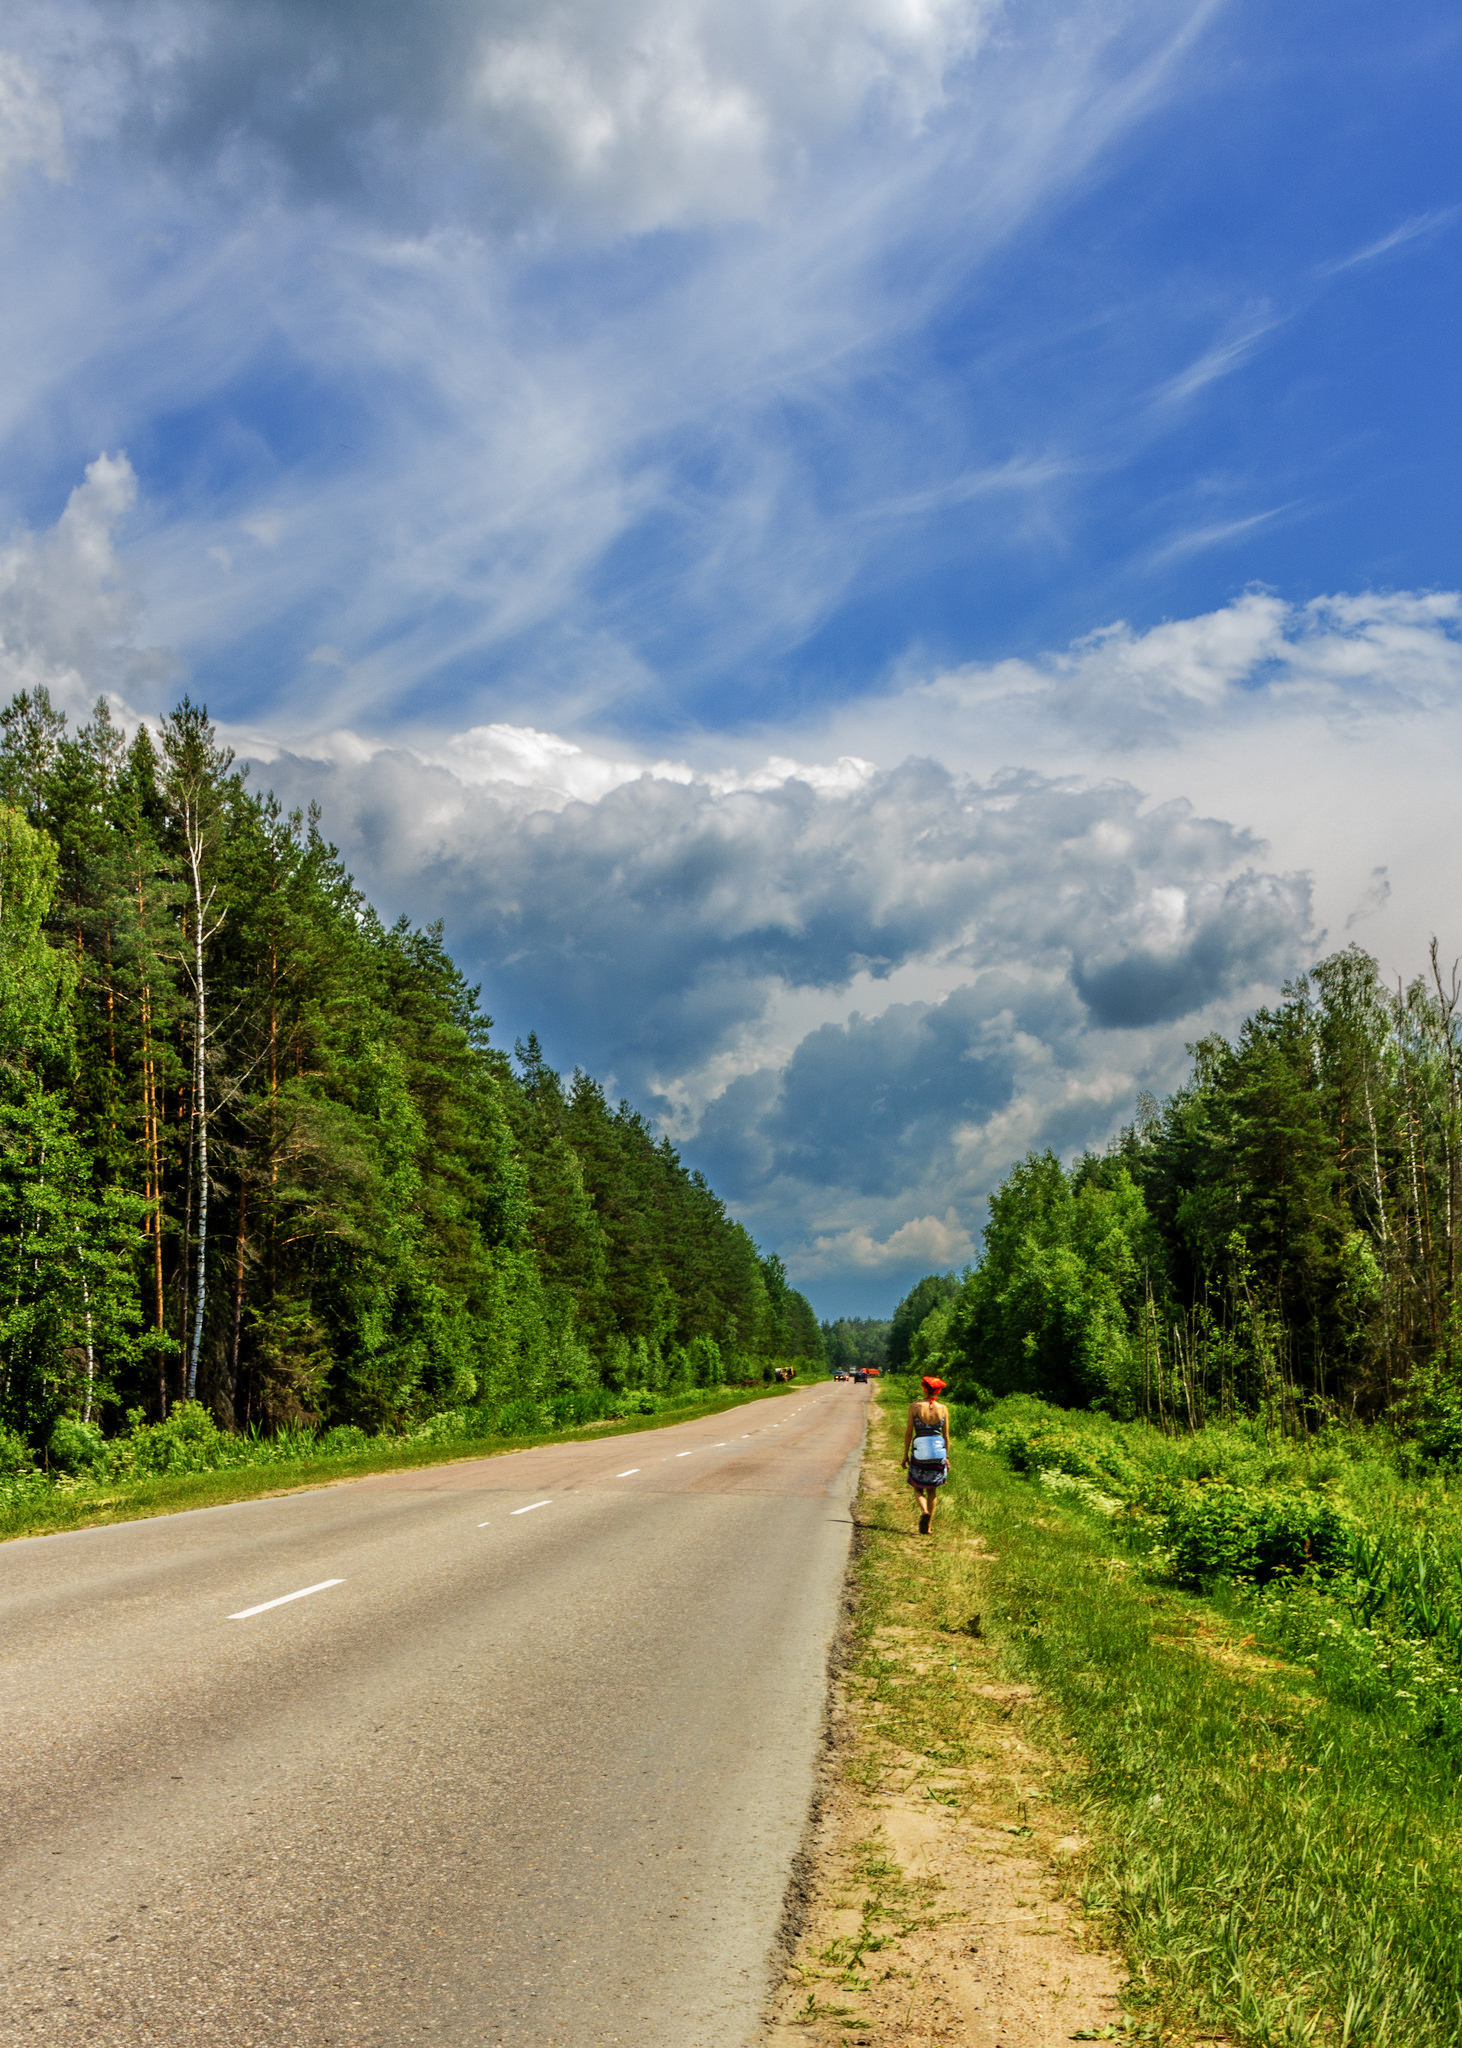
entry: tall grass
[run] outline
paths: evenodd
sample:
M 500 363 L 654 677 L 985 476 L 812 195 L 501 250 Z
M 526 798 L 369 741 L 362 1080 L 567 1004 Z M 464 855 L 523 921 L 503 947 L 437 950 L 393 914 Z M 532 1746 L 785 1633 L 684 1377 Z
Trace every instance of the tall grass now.
M 1323 1449 L 1310 1460 L 1241 1431 L 1234 1441 L 1185 1442 L 1019 1403 L 966 1424 L 945 1513 L 987 1532 L 999 1558 L 980 1597 L 1010 1670 L 1040 1689 L 1032 1732 L 1066 1760 L 1066 1793 L 1083 1808 L 1091 1841 L 1084 1876 L 1086 1905 L 1104 1916 L 1134 1966 L 1133 2007 L 1162 2028 L 1207 2028 L 1248 2044 L 1340 2043 L 1359 2048 L 1452 2048 L 1462 2040 L 1462 1747 L 1444 1699 L 1458 1681 L 1448 1626 L 1458 1578 L 1454 1492 L 1440 1481 L 1408 1482 L 1372 1443 Z M 1174 1518 L 1193 1520 L 1205 1491 L 1210 1503 L 1234 1498 L 1238 1520 L 1278 1503 L 1273 1546 L 1234 1547 L 1221 1515 L 1206 1558 L 1195 1540 L 1185 1562 L 1173 1544 Z M 1331 1552 L 1275 1562 L 1295 1530 L 1324 1529 L 1328 1513 L 1343 1538 Z M 1406 1685 L 1406 1645 L 1431 1668 Z

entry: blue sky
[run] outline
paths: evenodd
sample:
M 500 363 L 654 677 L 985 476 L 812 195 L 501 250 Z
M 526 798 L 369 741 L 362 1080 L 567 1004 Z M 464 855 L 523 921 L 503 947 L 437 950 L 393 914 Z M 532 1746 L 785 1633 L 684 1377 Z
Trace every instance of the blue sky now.
M 1462 20 L 1451 7 L 1054 0 L 431 0 L 411 11 L 366 0 L 19 1 L 0 30 L 0 527 L 0 686 L 42 680 L 78 711 L 105 688 L 129 717 L 154 715 L 185 682 L 286 795 L 320 795 L 332 831 L 383 908 L 441 916 L 507 1037 L 536 1024 L 555 1059 L 586 1064 L 654 1111 L 827 1310 L 884 1306 L 920 1272 L 973 1255 L 988 1187 L 1028 1145 L 1103 1143 L 1141 1088 L 1173 1085 L 1192 1037 L 1229 1024 L 1318 951 L 1355 940 L 1411 972 L 1431 931 L 1462 951 L 1450 814 L 1459 747 L 1459 402 Z

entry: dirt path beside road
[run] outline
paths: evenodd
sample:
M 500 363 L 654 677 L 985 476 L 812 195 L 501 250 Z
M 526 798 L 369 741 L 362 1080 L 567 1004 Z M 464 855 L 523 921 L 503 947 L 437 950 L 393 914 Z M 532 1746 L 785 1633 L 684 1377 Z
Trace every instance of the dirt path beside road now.
M 973 2048 L 1050 2048 L 1069 2039 L 1127 2039 L 1117 1995 L 1125 1974 L 1119 1961 L 1102 1950 L 1072 1902 L 1083 1844 L 1049 1791 L 1062 1766 L 1022 1725 L 1027 1689 L 1003 1681 L 994 1650 L 980 1629 L 981 1590 L 996 1559 L 978 1523 L 978 1502 L 938 1519 L 933 1539 L 920 1539 L 888 1419 L 874 1413 L 856 1514 L 861 1548 L 856 1646 L 837 1686 L 820 1818 L 807 1853 L 802 1925 L 768 2023 L 770 2048 L 824 2048 L 833 2042 L 899 2048 L 954 2042 Z

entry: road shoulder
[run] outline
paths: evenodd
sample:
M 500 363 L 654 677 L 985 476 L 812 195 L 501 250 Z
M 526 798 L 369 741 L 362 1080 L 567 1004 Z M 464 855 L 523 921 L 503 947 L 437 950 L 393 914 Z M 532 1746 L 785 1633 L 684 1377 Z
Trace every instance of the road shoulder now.
M 1118 1993 L 1127 1973 L 1101 1946 L 1074 1901 L 1084 1845 L 1052 1788 L 1069 1770 L 1070 1758 L 1049 1753 L 1047 1725 L 1024 1712 L 1028 1689 L 1006 1681 L 979 1621 L 983 1590 L 997 1564 L 971 1499 L 937 1523 L 933 1539 L 918 1538 L 887 1415 L 874 1411 L 855 1516 L 857 1608 L 850 1655 L 835 1683 L 822 1797 L 800 1874 L 798 1929 L 766 2023 L 769 2048 L 818 2048 L 836 2042 L 903 2048 L 949 2040 L 980 2048 L 1044 2048 L 1068 2038 L 1122 2038 Z

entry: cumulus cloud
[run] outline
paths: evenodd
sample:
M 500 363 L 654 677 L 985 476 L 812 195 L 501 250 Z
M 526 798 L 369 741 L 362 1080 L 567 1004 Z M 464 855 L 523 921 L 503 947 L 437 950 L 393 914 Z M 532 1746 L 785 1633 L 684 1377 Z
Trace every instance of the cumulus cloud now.
M 966 1226 L 952 1210 L 941 1216 L 929 1215 L 910 1219 L 880 1239 L 864 1227 L 816 1237 L 808 1248 L 808 1255 L 819 1267 L 838 1273 L 887 1274 L 894 1280 L 911 1271 L 924 1272 L 954 1269 L 973 1260 L 977 1250 Z
M 937 676 L 900 696 L 899 718 L 918 703 L 928 730 L 943 733 L 973 717 L 1002 731 L 1023 730 L 1030 738 L 1053 720 L 1061 733 L 1113 751 L 1190 742 L 1196 731 L 1250 723 L 1258 716 L 1311 714 L 1347 723 L 1377 714 L 1445 709 L 1462 691 L 1462 595 L 1454 591 L 1336 594 L 1293 605 L 1265 591 L 1252 591 L 1216 611 L 1138 631 L 1119 621 L 1039 660 L 971 665 Z M 877 706 L 868 708 L 867 729 L 877 731 Z
M 328 0 L 258 0 L 245 10 L 218 0 L 196 0 L 185 8 L 104 0 L 66 7 L 51 1 L 29 13 L 29 38 L 62 75 L 78 42 L 92 52 L 84 89 L 76 82 L 78 130 L 119 131 L 166 157 L 209 168 L 234 183 L 271 174 L 297 197 L 363 197 L 390 211 L 392 184 L 440 213 L 463 204 L 480 213 L 555 198 L 620 231 L 757 216 L 809 151 L 856 132 L 865 147 L 877 130 L 916 131 L 943 103 L 949 73 L 983 42 L 996 0 L 592 0 L 421 0 L 411 9 Z
M 886 769 L 851 762 L 816 786 L 789 763 L 709 776 L 666 762 L 623 780 L 623 763 L 600 762 L 540 736 L 508 759 L 515 780 L 463 776 L 398 747 L 325 759 L 277 753 L 267 775 L 290 801 L 317 795 L 351 859 L 391 903 L 446 916 L 456 949 L 511 1032 L 535 1022 L 561 1056 L 576 1058 L 657 1111 L 755 1224 L 783 1244 L 798 1271 L 823 1271 L 859 1244 L 891 1244 L 910 1218 L 955 1211 L 967 1239 L 983 1189 L 1027 1144 L 1101 1139 L 1155 1067 L 1167 1073 L 1185 1037 L 1301 965 L 1310 933 L 1307 883 L 1268 872 L 1249 833 L 1176 802 L 1151 808 L 1132 785 L 1009 773 L 981 782 L 919 759 Z
M 39 534 L 21 528 L 0 546 L 0 694 L 45 686 L 60 707 L 76 714 L 89 711 L 101 691 L 113 693 L 121 710 L 130 694 L 151 690 L 172 666 L 163 654 L 138 647 L 139 600 L 117 552 L 117 531 L 136 501 L 136 477 L 125 455 L 100 455 L 91 463 L 54 527 Z
M 535 168 L 543 182 L 639 229 L 688 220 L 749 217 L 763 213 L 802 152 L 833 140 L 862 118 L 914 131 L 941 105 L 949 67 L 975 51 L 996 8 L 984 0 L 743 0 L 732 6 L 712 0 L 634 0 L 609 8 L 559 0 L 486 30 L 469 90 L 516 159 Z

